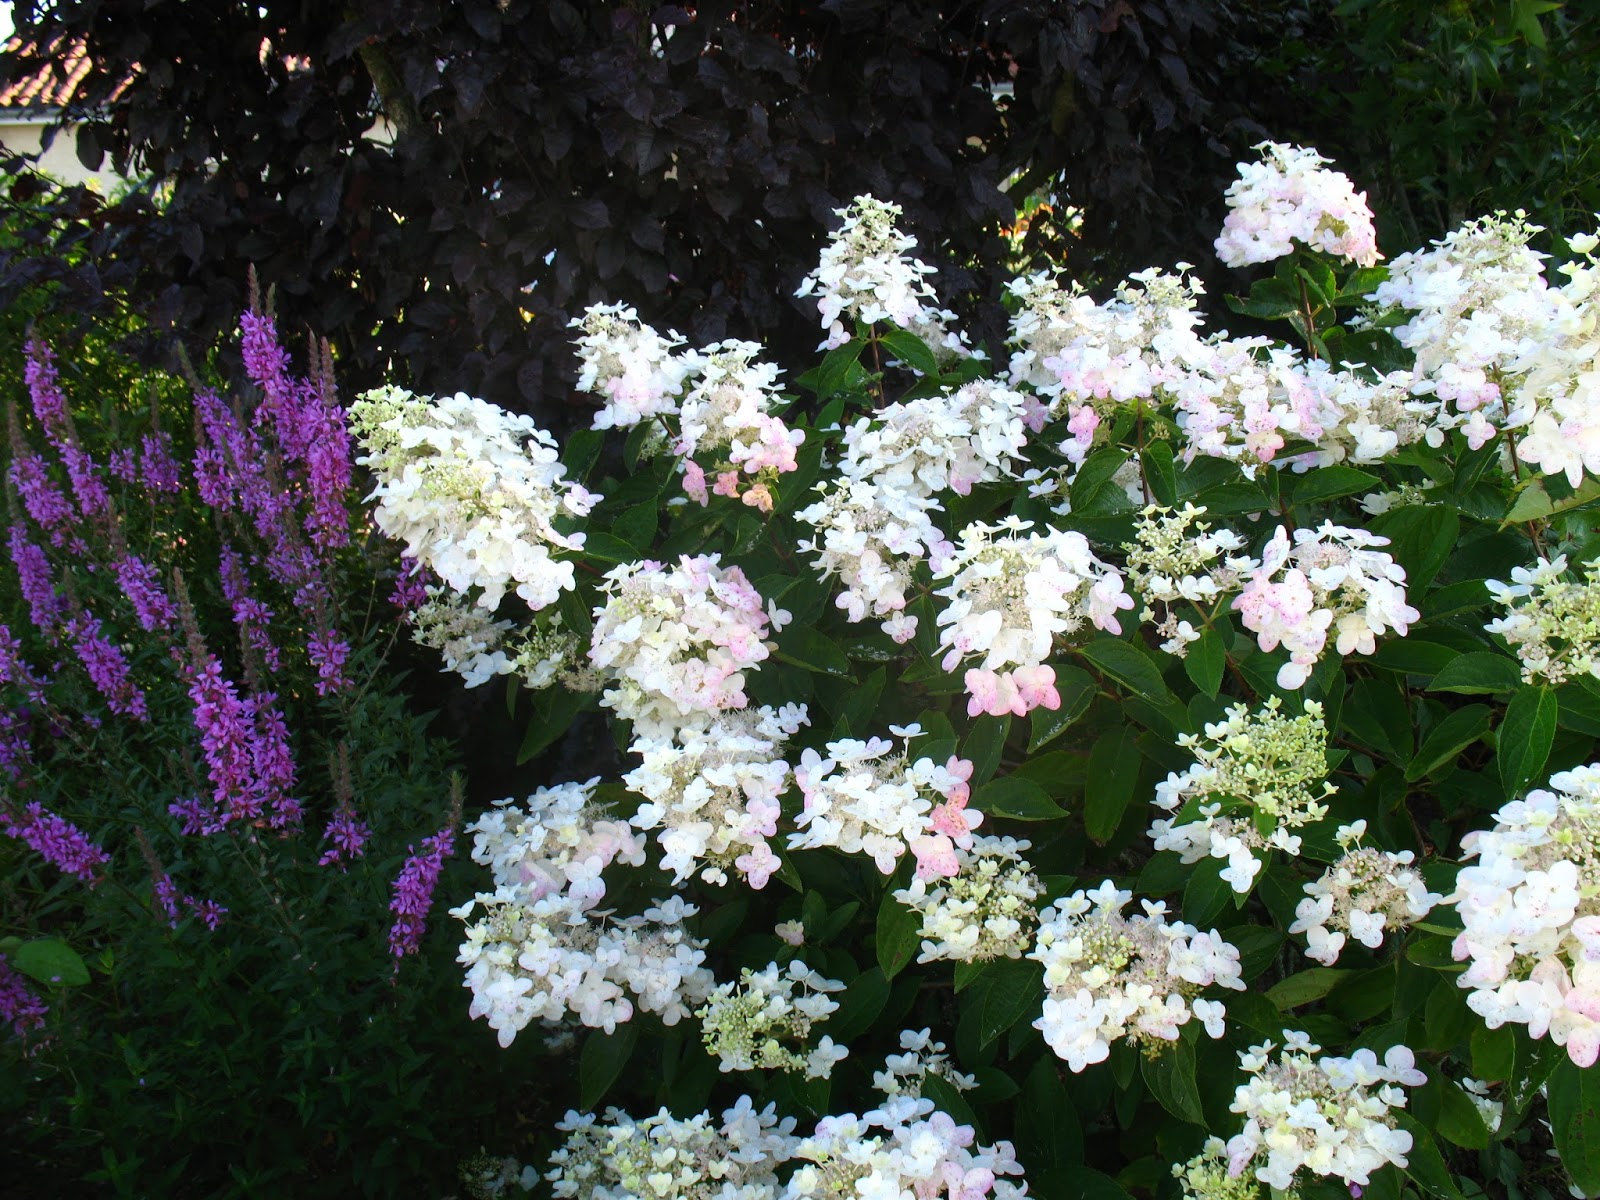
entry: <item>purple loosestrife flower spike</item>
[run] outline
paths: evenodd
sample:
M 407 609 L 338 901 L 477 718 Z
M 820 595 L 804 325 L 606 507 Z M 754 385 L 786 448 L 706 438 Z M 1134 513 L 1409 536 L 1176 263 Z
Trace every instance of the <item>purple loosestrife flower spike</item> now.
M 308 653 L 310 660 L 317 668 L 319 677 L 316 686 L 317 695 L 326 696 L 341 691 L 349 684 L 343 672 L 350 650 L 350 646 L 331 629 L 312 636 L 308 642 Z
M 318 860 L 320 866 L 336 865 L 345 870 L 347 862 L 363 856 L 365 846 L 370 837 L 370 827 L 363 821 L 359 819 L 353 809 L 346 804 L 341 804 L 327 824 L 324 837 L 331 847 Z
M 223 592 L 232 609 L 234 622 L 238 627 L 248 657 L 252 653 L 257 654 L 268 672 L 276 674 L 281 664 L 280 649 L 271 641 L 269 629 L 275 615 L 271 607 L 251 594 L 249 578 L 242 557 L 226 542 L 222 547 L 219 566 Z
M 47 680 L 37 675 L 22 656 L 22 644 L 12 634 L 7 626 L 0 624 L 0 683 L 14 684 L 25 690 L 31 702 L 42 705 L 46 702 L 45 691 Z
M 101 634 L 101 621 L 85 610 L 68 619 L 67 630 L 74 650 L 88 673 L 93 684 L 105 699 L 111 711 L 141 721 L 149 719 L 144 691 L 133 682 L 127 661 L 120 648 Z
M 63 547 L 72 539 L 77 523 L 77 515 L 70 501 L 50 478 L 44 459 L 23 448 L 15 454 L 9 470 L 9 478 L 30 517 L 49 535 L 53 545 Z
M 141 441 L 140 473 L 144 487 L 152 493 L 174 495 L 182 491 L 181 469 L 173 452 L 171 436 L 166 433 L 159 431 L 144 435 Z
M 0 830 L 27 845 L 64 873 L 78 878 L 93 887 L 100 880 L 102 868 L 109 864 L 111 858 L 74 825 L 46 809 L 37 801 L 26 806 L 21 817 L 0 809 Z
M 14 1035 L 27 1044 L 32 1034 L 43 1027 L 48 1008 L 20 973 L 12 967 L 4 954 L 0 954 L 0 1020 L 9 1025 Z
M 34 413 L 50 443 L 60 451 L 71 439 L 71 426 L 67 401 L 59 385 L 54 353 L 46 343 L 38 339 L 30 339 L 26 346 L 25 382 L 28 388 Z
M 31 618 L 35 626 L 54 645 L 60 640 L 58 630 L 64 614 L 64 603 L 55 588 L 53 572 L 43 551 L 29 540 L 25 529 L 19 524 L 13 524 L 9 534 L 9 554 L 17 571 L 21 594 L 29 606 Z
M 158 571 L 135 555 L 124 551 L 114 562 L 113 568 L 122 591 L 132 605 L 141 627 L 149 633 L 169 629 L 177 613 L 161 584 Z
M 444 860 L 452 853 L 454 845 L 454 827 L 452 823 L 424 841 L 421 853 L 412 852 L 393 885 L 393 899 L 389 908 L 397 915 L 389 935 L 391 953 L 398 959 L 417 952 L 426 924 L 426 919 Z
M 409 613 L 421 607 L 428 599 L 428 587 L 437 581 L 431 572 L 416 560 L 408 556 L 401 556 L 400 569 L 389 601 L 404 613 Z

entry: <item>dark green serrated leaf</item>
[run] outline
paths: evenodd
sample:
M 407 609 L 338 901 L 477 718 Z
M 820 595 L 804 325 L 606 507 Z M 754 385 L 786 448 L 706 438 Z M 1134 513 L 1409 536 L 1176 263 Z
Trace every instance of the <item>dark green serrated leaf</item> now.
M 1083 715 L 1098 690 L 1098 685 L 1088 673 L 1076 667 L 1064 666 L 1056 668 L 1056 688 L 1061 700 L 1059 708 L 1052 710 L 1041 707 L 1033 710 L 1028 748 L 1030 755 L 1061 734 Z
M 1454 763 L 1463 751 L 1477 741 L 1488 731 L 1492 712 L 1487 706 L 1474 704 L 1452 711 L 1430 731 L 1416 755 L 1406 769 L 1405 777 L 1408 782 L 1416 782 L 1448 763 Z
M 974 790 L 971 802 L 974 807 L 987 814 L 1023 821 L 1039 821 L 1059 819 L 1067 815 L 1039 784 L 1013 775 L 992 780 Z
M 1298 480 L 1293 491 L 1294 505 L 1319 503 L 1358 493 L 1370 492 L 1381 488 L 1383 482 L 1376 476 L 1349 466 L 1334 464 L 1313 471 Z
M 792 625 L 780 635 L 779 647 L 773 656 L 780 661 L 816 672 L 843 677 L 850 677 L 852 672 L 849 658 L 837 644 L 813 628 L 806 626 Z
M 1128 643 L 1112 637 L 1100 637 L 1079 648 L 1081 653 L 1092 665 L 1124 686 L 1158 704 L 1166 702 L 1171 695 L 1155 666 L 1145 654 Z
M 875 928 L 875 945 L 877 962 L 885 978 L 891 980 L 913 960 L 919 951 L 921 919 L 917 913 L 894 899 L 895 886 L 891 885 L 885 893 L 878 912 Z
M 879 340 L 892 355 L 924 376 L 937 377 L 940 373 L 937 361 L 932 351 L 922 339 L 911 332 L 901 329 L 892 329 L 879 336 Z
M 639 1027 L 638 1022 L 626 1022 L 618 1026 L 616 1032 L 608 1035 L 598 1030 L 591 1033 L 586 1040 L 580 1055 L 579 1070 L 580 1101 L 584 1109 L 593 1111 L 614 1083 L 632 1056 L 638 1039 Z
M 1139 774 L 1141 758 L 1136 739 L 1132 731 L 1125 726 L 1105 731 L 1097 741 L 1090 755 L 1085 784 L 1085 826 L 1091 840 L 1100 845 L 1106 844 L 1116 832 L 1133 797 Z
M 1443 667 L 1427 685 L 1427 690 L 1456 692 L 1462 694 L 1493 694 L 1515 690 L 1521 684 L 1521 673 L 1517 661 L 1503 654 L 1491 652 L 1475 652 L 1460 655 Z
M 827 1020 L 822 1030 L 841 1045 L 847 1045 L 866 1032 L 884 1009 L 890 995 L 890 987 L 886 971 L 879 965 L 853 978 L 838 998 L 839 1008 Z
M 1574 1184 L 1588 1196 L 1600 1195 L 1600 1071 L 1575 1065 L 1570 1059 L 1562 1059 L 1552 1072 L 1547 1083 L 1547 1094 L 1549 1117 L 1558 1155 Z
M 1218 695 L 1226 668 L 1226 649 L 1223 637 L 1215 628 L 1206 628 L 1198 640 L 1190 644 L 1183 662 L 1186 674 L 1198 689 L 1207 696 L 1214 699 Z
M 1517 795 L 1527 783 L 1541 776 L 1554 741 L 1558 712 L 1558 703 L 1554 691 L 1544 686 L 1522 688 L 1512 699 L 1498 731 L 1497 759 L 1501 783 L 1508 798 Z
M 1340 983 L 1351 976 L 1352 972 L 1348 970 L 1323 967 L 1316 967 L 1302 971 L 1279 982 L 1266 992 L 1267 999 L 1281 1011 L 1288 1011 L 1324 998 Z
M 1145 1083 L 1162 1107 L 1178 1119 L 1203 1127 L 1206 1123 L 1196 1080 L 1195 1052 L 1192 1045 L 1182 1039 L 1164 1047 L 1153 1057 L 1144 1058 L 1142 1067 Z

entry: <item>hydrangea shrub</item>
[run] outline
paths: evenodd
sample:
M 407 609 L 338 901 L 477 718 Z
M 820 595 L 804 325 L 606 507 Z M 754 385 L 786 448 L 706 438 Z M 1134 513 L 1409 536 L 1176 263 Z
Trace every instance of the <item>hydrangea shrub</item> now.
M 524 755 L 549 744 L 578 711 L 604 713 L 626 765 L 611 778 L 536 792 L 524 817 L 479 828 L 473 856 L 494 871 L 461 907 L 472 1011 L 510 1041 L 582 1039 L 570 1115 L 536 1142 L 550 1163 L 485 1173 L 483 1191 L 551 1185 L 561 1196 L 1177 1197 L 1600 1193 L 1600 1144 L 1585 1133 L 1600 1042 L 1600 892 L 1595 807 L 1600 689 L 1592 626 L 1600 552 L 1589 506 L 1600 494 L 1595 236 L 1572 235 L 1554 272 L 1521 215 L 1493 214 L 1383 267 L 1364 194 L 1312 150 L 1268 144 L 1231 191 L 1216 251 L 1229 265 L 1271 268 L 1230 304 L 1247 333 L 1210 325 L 1186 267 L 1137 273 L 1099 300 L 1057 274 L 1016 280 L 1008 344 L 979 348 L 955 328 L 892 205 L 859 197 L 798 295 L 818 304 L 822 362 L 790 380 L 753 345 L 694 347 L 613 304 L 573 322 L 594 428 L 564 446 L 475 401 L 372 394 L 353 407 L 382 525 L 400 532 L 471 641 L 446 659 L 474 685 L 500 674 L 535 693 Z

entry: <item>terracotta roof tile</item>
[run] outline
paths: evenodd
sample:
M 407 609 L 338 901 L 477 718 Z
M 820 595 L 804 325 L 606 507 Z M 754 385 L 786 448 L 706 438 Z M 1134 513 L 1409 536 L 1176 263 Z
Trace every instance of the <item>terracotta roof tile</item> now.
M 68 43 L 60 37 L 42 48 L 20 37 L 13 37 L 0 49 L 6 56 L 31 51 L 31 57 L 49 57 L 35 72 L 0 87 L 0 110 L 62 109 L 73 100 L 78 86 L 91 71 L 92 65 L 81 38 Z M 131 77 L 120 84 L 109 99 L 114 100 L 122 95 L 131 82 Z

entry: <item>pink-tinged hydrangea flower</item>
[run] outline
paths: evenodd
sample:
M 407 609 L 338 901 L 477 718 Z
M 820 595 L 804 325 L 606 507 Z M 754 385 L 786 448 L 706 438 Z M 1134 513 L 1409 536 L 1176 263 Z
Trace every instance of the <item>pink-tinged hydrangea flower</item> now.
M 570 324 L 583 334 L 576 340 L 581 364 L 577 390 L 605 395 L 607 401 L 594 418 L 593 429 L 625 429 L 678 412 L 680 393 L 693 364 L 688 357 L 674 353 L 685 340 L 672 330 L 664 336 L 639 320 L 637 310 L 618 304 L 592 306 Z
M 1299 715 L 1285 715 L 1279 697 L 1269 697 L 1255 713 L 1243 704 L 1229 706 L 1224 720 L 1204 725 L 1204 737 L 1181 733 L 1177 745 L 1194 754 L 1196 761 L 1181 773 L 1173 773 L 1156 787 L 1155 804 L 1170 816 L 1154 821 L 1149 831 L 1156 850 L 1176 851 L 1186 865 L 1210 857 L 1228 862 L 1220 876 L 1240 895 L 1250 892 L 1267 852 L 1275 848 L 1298 856 L 1302 841 L 1296 830 L 1325 818 L 1328 798 L 1337 789 L 1326 781 L 1328 736 L 1321 704 L 1306 700 Z M 1180 822 L 1180 815 L 1194 802 L 1199 802 L 1196 818 Z M 1237 806 L 1226 815 L 1221 812 L 1225 800 Z
M 1121 632 L 1116 613 L 1133 607 L 1117 571 L 1095 557 L 1082 534 L 1051 529 L 1034 533 L 1032 523 L 1009 517 L 995 525 L 973 524 L 962 532 L 960 549 L 934 573 L 950 583 L 933 594 L 949 601 L 938 617 L 944 670 L 953 670 L 969 655 L 981 656 L 980 666 L 965 673 L 969 714 L 1024 715 L 1035 707 L 1059 708 L 1054 669 L 1046 664 L 1058 640 L 1089 624 L 1112 633 Z
M 1318 879 L 1305 885 L 1306 898 L 1300 901 L 1289 934 L 1306 933 L 1308 957 L 1332 967 L 1349 938 L 1373 950 L 1382 945 L 1386 932 L 1406 929 L 1426 916 L 1444 897 L 1429 890 L 1410 851 L 1392 852 L 1359 845 L 1367 824 L 1360 820 L 1337 830 L 1337 840 L 1344 852 Z
M 1374 653 L 1377 636 L 1391 630 L 1402 637 L 1421 614 L 1407 603 L 1404 570 L 1386 553 L 1373 548 L 1389 544 L 1387 538 L 1325 522 L 1319 529 L 1295 529 L 1292 544 L 1287 529 L 1277 529 L 1232 607 L 1240 613 L 1245 628 L 1256 634 L 1259 647 L 1266 652 L 1283 645 L 1291 655 L 1277 673 L 1278 686 L 1291 689 L 1301 687 L 1324 652 L 1331 632 L 1339 655 Z
M 737 566 L 722 567 L 719 555 L 682 556 L 671 566 L 649 561 L 619 566 L 605 574 L 605 603 L 596 610 L 588 659 L 608 684 L 601 703 L 634 724 L 636 736 L 663 738 L 688 725 L 746 705 L 744 673 L 769 657 L 768 632 L 786 625 L 789 614 L 770 605 L 764 610 L 762 598 Z
M 568 1136 L 550 1158 L 552 1169 L 546 1174 L 553 1195 L 564 1200 L 635 1200 L 649 1178 L 649 1192 L 657 1200 L 744 1200 L 776 1200 L 779 1186 L 777 1172 L 793 1151 L 795 1118 L 779 1118 L 774 1104 L 758 1110 L 748 1096 L 741 1096 L 717 1124 L 708 1112 L 680 1120 L 665 1109 L 640 1121 L 615 1108 L 608 1109 L 602 1122 L 592 1115 L 569 1111 L 556 1128 Z M 524 1186 L 531 1189 L 536 1180 L 531 1169 L 524 1176 Z M 656 1169 L 670 1162 L 671 1171 Z
M 965 962 L 984 961 L 998 957 L 1019 958 L 1029 947 L 1039 919 L 1034 903 L 1042 893 L 1040 882 L 1023 855 L 1031 847 L 1028 841 L 981 836 L 972 839 L 970 849 L 952 849 L 957 869 L 939 878 L 915 877 L 907 889 L 895 891 L 895 899 L 920 915 L 921 953 L 917 961 L 953 960 Z
M 1323 169 L 1328 160 L 1313 150 L 1265 141 L 1255 148 L 1262 151 L 1262 162 L 1239 164 L 1240 177 L 1225 194 L 1230 212 L 1215 246 L 1219 258 L 1227 265 L 1237 267 L 1272 261 L 1291 254 L 1296 243 L 1369 268 L 1379 260 L 1373 218 L 1364 193 L 1357 193 L 1347 175 Z
M 851 1192 L 860 1197 L 948 1197 L 953 1200 L 1021 1200 L 1027 1188 L 1001 1177 L 1022 1175 L 1011 1143 L 1001 1141 L 992 1146 L 978 1146 L 976 1131 L 937 1110 L 931 1100 L 903 1094 L 888 1097 L 878 1108 L 858 1116 L 852 1113 L 821 1118 L 813 1135 L 800 1140 L 791 1153 L 796 1167 L 778 1200 L 826 1200 L 839 1194 L 839 1179 L 851 1180 Z
M 674 883 L 679 885 L 696 874 L 709 883 L 726 884 L 730 865 L 751 888 L 762 889 L 782 864 L 767 840 L 776 836 L 781 810 L 780 798 L 791 780 L 791 767 L 784 759 L 784 745 L 808 720 L 805 706 L 786 706 L 778 711 L 768 707 L 720 716 L 707 728 L 690 727 L 667 739 L 637 738 L 629 750 L 642 758 L 641 765 L 624 775 L 624 783 L 645 800 L 630 822 L 641 831 L 657 830 L 656 839 L 663 852 L 661 866 L 674 872 Z
M 1455 959 L 1469 963 L 1457 984 L 1471 990 L 1467 1003 L 1492 1029 L 1509 1022 L 1526 1025 L 1531 1036 L 1564 1046 L 1575 1065 L 1588 1068 L 1600 1058 L 1600 900 L 1600 765 L 1588 765 L 1552 775 L 1549 790 L 1537 789 L 1500 809 L 1493 830 L 1475 831 L 1463 838 L 1464 856 L 1478 860 L 1460 871 L 1453 901 L 1465 926 L 1452 946 Z
M 830 846 L 847 853 L 865 853 L 883 874 L 891 874 L 902 855 L 911 850 L 917 862 L 917 876 L 926 878 L 954 875 L 960 866 L 955 850 L 972 845 L 972 832 L 982 822 L 982 814 L 966 808 L 973 764 L 953 757 L 943 767 L 927 757 L 911 760 L 909 743 L 923 732 L 918 725 L 891 729 L 905 744 L 897 751 L 895 743 L 875 736 L 867 741 L 844 739 L 827 743 L 827 758 L 807 748 L 794 772 L 804 798 L 804 807 L 796 822 L 799 830 L 789 835 L 789 848 Z

